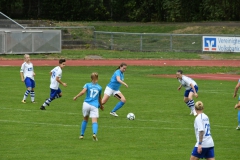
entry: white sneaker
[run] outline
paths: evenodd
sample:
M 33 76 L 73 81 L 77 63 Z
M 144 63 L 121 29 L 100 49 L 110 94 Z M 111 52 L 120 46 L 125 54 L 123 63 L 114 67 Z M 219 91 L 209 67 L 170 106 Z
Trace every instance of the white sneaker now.
M 119 116 L 115 113 L 117 112 L 110 112 L 110 115 L 112 115 L 116 117 L 117 117 Z
M 236 130 L 240 130 L 240 126 L 237 126 Z
M 98 141 L 97 137 L 94 133 L 93 135 L 92 138 L 93 136 L 93 141 Z
M 193 115 L 193 111 L 192 112 L 191 110 L 190 115 Z
M 193 110 L 193 115 L 196 116 L 197 116 L 197 114 L 195 110 Z

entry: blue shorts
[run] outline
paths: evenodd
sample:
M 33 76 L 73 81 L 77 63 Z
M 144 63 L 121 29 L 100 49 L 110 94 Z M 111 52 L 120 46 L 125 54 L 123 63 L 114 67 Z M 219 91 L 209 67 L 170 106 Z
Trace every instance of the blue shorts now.
M 61 93 L 61 89 L 59 88 L 56 90 L 50 88 L 51 92 L 50 90 L 50 98 L 55 98 L 56 96 L 57 95 Z
M 200 155 L 197 151 L 198 148 L 196 147 L 195 146 L 192 152 L 192 156 L 194 156 L 200 158 L 206 158 L 204 159 L 210 158 L 214 158 L 215 157 L 214 154 L 214 147 L 206 148 L 202 148 L 202 152 Z
M 184 97 L 188 97 L 190 92 L 191 92 L 195 93 L 194 92 L 192 88 L 190 89 L 185 91 L 184 96 Z M 197 94 L 198 91 L 198 86 L 196 84 L 194 87 L 196 91 Z
M 35 81 L 28 77 L 26 77 L 24 81 L 27 88 L 29 87 L 34 88 L 35 88 Z

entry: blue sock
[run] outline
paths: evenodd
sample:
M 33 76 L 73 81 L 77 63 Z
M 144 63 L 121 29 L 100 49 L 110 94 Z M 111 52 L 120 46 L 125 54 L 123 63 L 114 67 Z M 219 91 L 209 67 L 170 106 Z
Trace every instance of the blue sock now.
M 84 120 L 82 121 L 81 130 L 81 134 L 83 137 L 87 126 L 87 124 L 88 122 Z
M 98 124 L 99 123 L 96 122 L 92 123 L 92 128 L 93 134 L 97 135 L 98 128 Z
M 125 103 L 121 101 L 120 102 L 119 101 L 111 112 L 115 112 L 121 108 Z
M 238 126 L 240 126 L 240 110 L 238 110 Z

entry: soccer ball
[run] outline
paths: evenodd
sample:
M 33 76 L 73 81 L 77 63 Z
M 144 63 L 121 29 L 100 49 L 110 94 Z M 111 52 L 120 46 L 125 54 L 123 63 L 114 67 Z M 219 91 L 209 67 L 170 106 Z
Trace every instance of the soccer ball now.
M 127 119 L 130 120 L 134 120 L 135 119 L 135 115 L 132 113 L 128 113 L 127 115 Z

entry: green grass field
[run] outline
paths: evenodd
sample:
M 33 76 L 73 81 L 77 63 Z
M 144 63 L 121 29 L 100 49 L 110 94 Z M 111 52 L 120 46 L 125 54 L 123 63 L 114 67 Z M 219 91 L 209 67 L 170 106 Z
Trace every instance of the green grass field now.
M 44 159 L 59 160 L 96 159 L 101 160 L 112 159 L 121 160 L 125 159 L 129 160 L 134 159 L 143 160 L 147 159 L 170 160 L 182 160 L 189 159 L 192 150 L 196 141 L 193 127 L 194 117 L 189 115 L 190 111 L 183 102 L 183 96 L 184 90 L 177 91 L 179 83 L 176 79 L 151 77 L 152 74 L 174 74 L 178 67 L 143 67 L 129 66 L 125 74 L 125 81 L 129 86 L 129 88 L 121 87 L 121 90 L 127 99 L 125 106 L 116 113 L 120 116 L 116 118 L 109 115 L 110 111 L 118 101 L 112 97 L 105 106 L 105 110 L 100 112 L 98 137 L 99 141 L 97 142 L 92 141 L 91 120 L 88 124 L 84 140 L 78 140 L 79 132 L 82 119 L 81 109 L 84 96 L 75 101 L 71 99 L 80 91 L 85 83 L 90 81 L 90 76 L 91 72 L 95 71 L 99 73 L 99 83 L 104 89 L 116 67 L 67 67 L 63 71 L 63 76 L 62 81 L 68 83 L 67 87 L 61 86 L 63 97 L 53 101 L 46 111 L 38 109 L 49 95 L 49 83 L 50 79 L 48 74 L 52 67 L 35 67 L 36 77 L 36 104 L 31 104 L 29 96 L 25 105 L 21 103 L 22 98 L 25 91 L 25 86 L 20 80 L 19 71 L 21 67 L 0 67 L 1 84 L 0 89 L 1 100 L 0 109 L 0 160 L 40 160 Z M 238 141 L 239 131 L 236 131 L 237 121 L 237 111 L 232 108 L 238 100 L 232 98 L 233 91 L 237 82 L 227 81 L 199 80 L 195 79 L 199 86 L 199 100 L 203 101 L 205 108 L 205 113 L 209 116 L 211 125 L 211 130 L 215 145 L 215 151 L 216 159 L 221 160 L 234 160 L 238 159 Z M 187 73 L 215 73 L 220 72 L 225 73 L 234 71 L 236 72 L 238 68 L 224 67 L 190 67 L 180 67 Z M 132 112 L 137 116 L 134 121 L 126 120 L 126 114 Z

